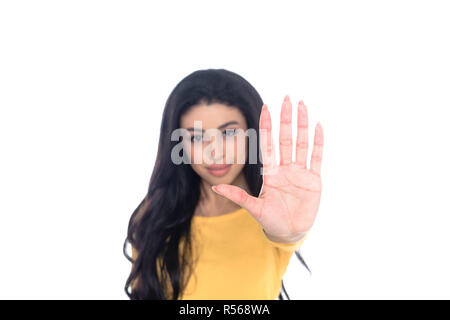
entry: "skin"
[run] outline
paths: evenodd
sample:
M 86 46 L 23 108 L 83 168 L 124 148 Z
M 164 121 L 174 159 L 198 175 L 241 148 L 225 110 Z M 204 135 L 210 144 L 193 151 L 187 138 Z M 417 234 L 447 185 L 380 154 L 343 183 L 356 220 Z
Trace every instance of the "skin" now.
M 194 121 L 201 121 L 202 130 L 217 129 L 223 140 L 222 152 L 217 154 L 213 147 L 210 152 L 203 153 L 208 145 L 214 142 L 217 136 L 211 136 L 210 140 L 204 137 L 202 143 L 196 144 L 192 142 L 189 149 L 187 148 L 191 161 L 191 166 L 196 173 L 201 177 L 200 194 L 200 200 L 193 215 L 204 216 L 216 216 L 226 214 L 237 210 L 242 207 L 234 202 L 214 192 L 211 187 L 218 184 L 234 185 L 249 193 L 249 188 L 243 173 L 244 163 L 238 163 L 239 156 L 247 158 L 247 146 L 243 155 L 236 142 L 238 140 L 236 135 L 231 136 L 226 134 L 226 129 L 241 129 L 245 132 L 248 128 L 245 118 L 238 108 L 225 105 L 223 104 L 216 103 L 209 105 L 202 104 L 193 106 L 180 117 L 180 127 L 186 129 L 191 128 L 195 128 Z M 231 167 L 228 173 L 221 177 L 213 176 L 205 167 L 214 163 L 231 163 Z M 196 151 L 203 155 L 201 164 L 194 164 L 194 155 Z M 202 136 L 199 131 L 189 130 L 190 138 L 197 136 L 195 139 Z M 232 157 L 227 152 L 227 145 L 229 150 L 233 150 Z M 226 124 L 230 122 L 235 122 L 237 123 Z
M 295 243 L 303 239 L 312 226 L 317 215 L 321 198 L 322 184 L 320 172 L 321 168 L 324 138 L 323 129 L 320 123 L 316 123 L 313 149 L 309 169 L 307 167 L 308 141 L 308 117 L 306 105 L 301 100 L 298 104 L 297 121 L 298 131 L 296 145 L 295 161 L 292 163 L 292 104 L 287 94 L 282 104 L 280 119 L 280 165 L 276 163 L 272 132 L 272 124 L 269 110 L 266 104 L 263 105 L 260 117 L 260 129 L 261 147 L 263 162 L 263 186 L 259 196 L 255 197 L 249 195 L 249 190 L 242 173 L 243 164 L 234 164 L 229 173 L 222 177 L 214 177 L 207 172 L 204 164 L 192 164 L 193 169 L 202 177 L 200 202 L 195 214 L 212 216 L 234 211 L 242 207 L 250 213 L 262 227 L 267 237 L 273 241 L 284 243 Z M 185 128 L 194 127 L 194 120 L 202 120 L 203 129 L 215 128 L 228 121 L 238 121 L 245 131 L 245 119 L 238 109 L 218 104 L 210 106 L 198 105 L 181 117 L 181 126 Z M 196 151 L 191 148 L 191 155 Z M 220 159 L 214 155 L 215 160 Z
M 245 208 L 258 222 L 262 227 L 268 238 L 274 241 L 284 243 L 295 243 L 303 239 L 312 226 L 317 214 L 320 202 L 322 187 L 321 174 L 320 176 L 324 140 L 323 129 L 320 122 L 316 123 L 314 141 L 309 170 L 307 166 L 308 142 L 308 115 L 306 106 L 302 100 L 298 103 L 297 121 L 298 131 L 296 145 L 296 159 L 292 163 L 292 105 L 288 95 L 286 96 L 282 105 L 280 119 L 280 164 L 277 165 L 274 151 L 272 133 L 272 124 L 269 110 L 266 104 L 263 105 L 260 120 L 260 131 L 264 170 L 263 185 L 260 195 L 256 197 L 251 196 L 242 188 L 229 184 L 220 184 L 212 187 L 215 192 Z M 267 131 L 267 135 L 261 134 Z

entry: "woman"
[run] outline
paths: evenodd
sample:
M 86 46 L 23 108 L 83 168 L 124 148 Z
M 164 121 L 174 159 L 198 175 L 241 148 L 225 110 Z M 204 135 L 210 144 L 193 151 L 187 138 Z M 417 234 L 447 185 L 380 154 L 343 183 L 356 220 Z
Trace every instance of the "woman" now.
M 321 193 L 321 179 L 320 174 L 323 143 L 323 130 L 319 122 L 316 127 L 310 169 L 305 168 L 308 149 L 308 121 L 306 107 L 302 101 L 298 104 L 298 132 L 296 144 L 296 160 L 292 163 L 292 106 L 288 96 L 284 99 L 280 120 L 280 165 L 277 165 L 272 139 L 270 113 L 254 87 L 241 76 L 224 69 L 209 69 L 195 71 L 183 79 L 174 89 L 167 100 L 162 120 L 157 158 L 146 195 L 131 216 L 123 249 L 124 254 L 132 263 L 132 269 L 124 288 L 130 299 L 274 299 L 281 298 L 282 279 L 293 252 L 306 265 L 297 250 L 305 240 L 318 212 Z M 132 245 L 132 257 L 127 256 L 126 242 Z M 181 130 L 182 143 L 176 139 Z M 257 132 L 256 139 L 250 133 Z

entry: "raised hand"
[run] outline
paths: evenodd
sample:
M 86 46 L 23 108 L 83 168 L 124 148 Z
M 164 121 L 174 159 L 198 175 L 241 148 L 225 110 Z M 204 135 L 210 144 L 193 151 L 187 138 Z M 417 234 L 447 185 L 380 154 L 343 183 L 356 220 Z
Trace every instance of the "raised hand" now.
M 247 210 L 259 223 L 268 237 L 276 242 L 291 243 L 299 241 L 311 228 L 318 212 L 321 196 L 322 184 L 320 175 L 324 137 L 323 136 L 323 129 L 319 121 L 315 128 L 314 144 L 310 164 L 310 169 L 307 169 L 308 139 L 308 121 L 307 108 L 301 99 L 298 105 L 298 117 L 297 121 L 298 129 L 296 147 L 296 160 L 292 163 L 292 103 L 287 95 L 283 102 L 280 119 L 280 136 L 279 140 L 280 158 L 280 164 L 277 166 L 273 143 L 271 118 L 267 105 L 263 104 L 260 120 L 260 132 L 263 167 L 263 187 L 258 197 L 253 197 L 239 187 L 226 184 L 213 185 L 213 190 L 231 200 Z

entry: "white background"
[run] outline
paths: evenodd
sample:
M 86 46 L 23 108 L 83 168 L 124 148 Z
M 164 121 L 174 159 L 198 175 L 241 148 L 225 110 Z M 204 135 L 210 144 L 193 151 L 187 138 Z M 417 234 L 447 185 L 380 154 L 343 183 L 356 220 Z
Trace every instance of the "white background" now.
M 313 275 L 311 276 L 294 256 L 283 281 L 291 299 L 450 299 L 449 194 L 450 23 L 448 2 L 442 1 L 226 1 L 1 1 L 0 6 L 0 245 L 0 299 L 127 299 L 123 288 L 131 266 L 121 252 L 131 214 L 145 195 L 156 155 L 162 111 L 168 95 L 182 78 L 198 69 L 225 68 L 241 75 L 254 85 L 271 110 L 276 140 L 278 136 L 279 111 L 285 94 L 289 94 L 294 105 L 303 98 L 309 110 L 309 141 L 312 146 L 315 125 L 319 120 L 324 128 L 323 191 L 319 212 L 312 231 L 300 250 Z

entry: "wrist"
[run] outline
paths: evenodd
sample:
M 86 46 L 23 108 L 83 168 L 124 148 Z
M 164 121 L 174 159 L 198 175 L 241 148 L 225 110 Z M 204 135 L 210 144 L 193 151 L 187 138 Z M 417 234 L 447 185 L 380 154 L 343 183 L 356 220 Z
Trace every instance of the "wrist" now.
M 268 234 L 263 228 L 263 231 L 269 240 L 279 243 L 287 244 L 296 243 L 300 241 L 307 235 L 308 231 L 299 233 L 295 235 L 287 237 L 272 235 Z

